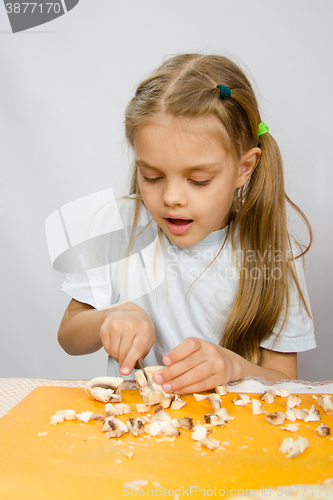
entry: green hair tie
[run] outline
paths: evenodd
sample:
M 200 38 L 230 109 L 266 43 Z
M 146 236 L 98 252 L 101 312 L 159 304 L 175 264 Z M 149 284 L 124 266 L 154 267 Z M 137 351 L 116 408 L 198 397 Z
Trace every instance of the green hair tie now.
M 217 87 L 220 91 L 220 92 L 219 96 L 222 100 L 227 98 L 230 97 L 231 93 L 231 91 L 229 87 L 222 85 L 217 85 Z
M 258 136 L 260 136 L 268 132 L 269 131 L 269 127 L 268 126 L 265 122 L 261 121 L 258 126 Z

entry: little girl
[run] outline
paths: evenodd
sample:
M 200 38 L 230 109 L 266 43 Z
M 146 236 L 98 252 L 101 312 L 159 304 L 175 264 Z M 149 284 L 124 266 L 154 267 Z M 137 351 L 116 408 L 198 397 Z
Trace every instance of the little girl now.
M 263 377 L 268 380 L 297 379 L 297 353 L 316 347 L 301 258 L 309 247 L 303 250 L 287 233 L 286 200 L 299 213 L 308 226 L 311 240 L 311 229 L 303 213 L 285 195 L 281 156 L 277 144 L 262 121 L 251 85 L 239 67 L 223 56 L 186 54 L 172 57 L 140 84 L 126 111 L 126 136 L 135 153 L 130 196 L 104 206 L 92 224 L 112 233 L 116 219 L 121 227 L 131 227 L 128 247 L 117 260 L 109 258 L 112 242 L 92 250 L 103 257 L 100 264 L 68 275 L 62 289 L 72 297 L 59 329 L 59 343 L 69 354 L 88 354 L 103 347 L 109 355 L 108 374 L 129 376 L 139 359 L 146 358 L 145 365 L 165 364 L 153 379 L 167 391 L 180 394 L 203 391 L 249 376 Z M 156 244 L 148 244 L 147 230 L 156 229 Z M 140 250 L 134 253 L 130 250 L 138 241 Z

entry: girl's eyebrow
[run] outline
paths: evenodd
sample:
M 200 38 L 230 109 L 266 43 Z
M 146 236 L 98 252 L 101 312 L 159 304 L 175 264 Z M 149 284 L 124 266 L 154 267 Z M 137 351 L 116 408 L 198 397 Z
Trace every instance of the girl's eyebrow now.
M 215 168 L 219 166 L 221 164 L 219 163 L 205 163 L 205 164 L 188 167 L 183 169 L 183 172 L 192 172 L 204 170 L 210 170 Z M 152 166 L 140 160 L 136 160 L 135 162 L 136 166 L 141 167 L 139 166 L 146 168 L 154 170 L 160 172 L 162 172 L 158 167 Z

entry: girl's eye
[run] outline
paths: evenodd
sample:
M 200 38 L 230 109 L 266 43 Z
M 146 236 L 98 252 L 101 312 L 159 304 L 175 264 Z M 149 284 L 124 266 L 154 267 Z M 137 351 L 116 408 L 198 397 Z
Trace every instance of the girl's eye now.
M 193 184 L 199 186 L 203 186 L 207 185 L 210 181 L 210 178 L 209 180 L 201 181 L 190 180 Z
M 158 181 L 160 178 L 161 180 L 161 177 L 157 177 L 151 178 L 143 176 L 142 176 L 144 181 L 146 182 L 150 182 L 152 183 Z

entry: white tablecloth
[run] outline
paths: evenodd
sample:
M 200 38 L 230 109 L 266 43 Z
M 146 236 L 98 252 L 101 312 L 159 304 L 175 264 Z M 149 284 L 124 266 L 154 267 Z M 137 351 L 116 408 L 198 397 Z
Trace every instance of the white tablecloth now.
M 17 404 L 35 388 L 42 386 L 85 387 L 86 380 L 61 380 L 39 379 L 11 378 L 0 379 L 0 418 Z M 333 381 L 313 382 L 297 380 L 282 380 L 275 382 L 267 382 L 265 379 L 249 377 L 241 381 L 231 383 L 227 385 L 228 392 L 243 393 L 262 393 L 270 389 L 286 388 L 291 393 L 310 393 L 333 394 Z M 136 381 L 125 381 L 122 388 L 131 389 L 136 388 Z

